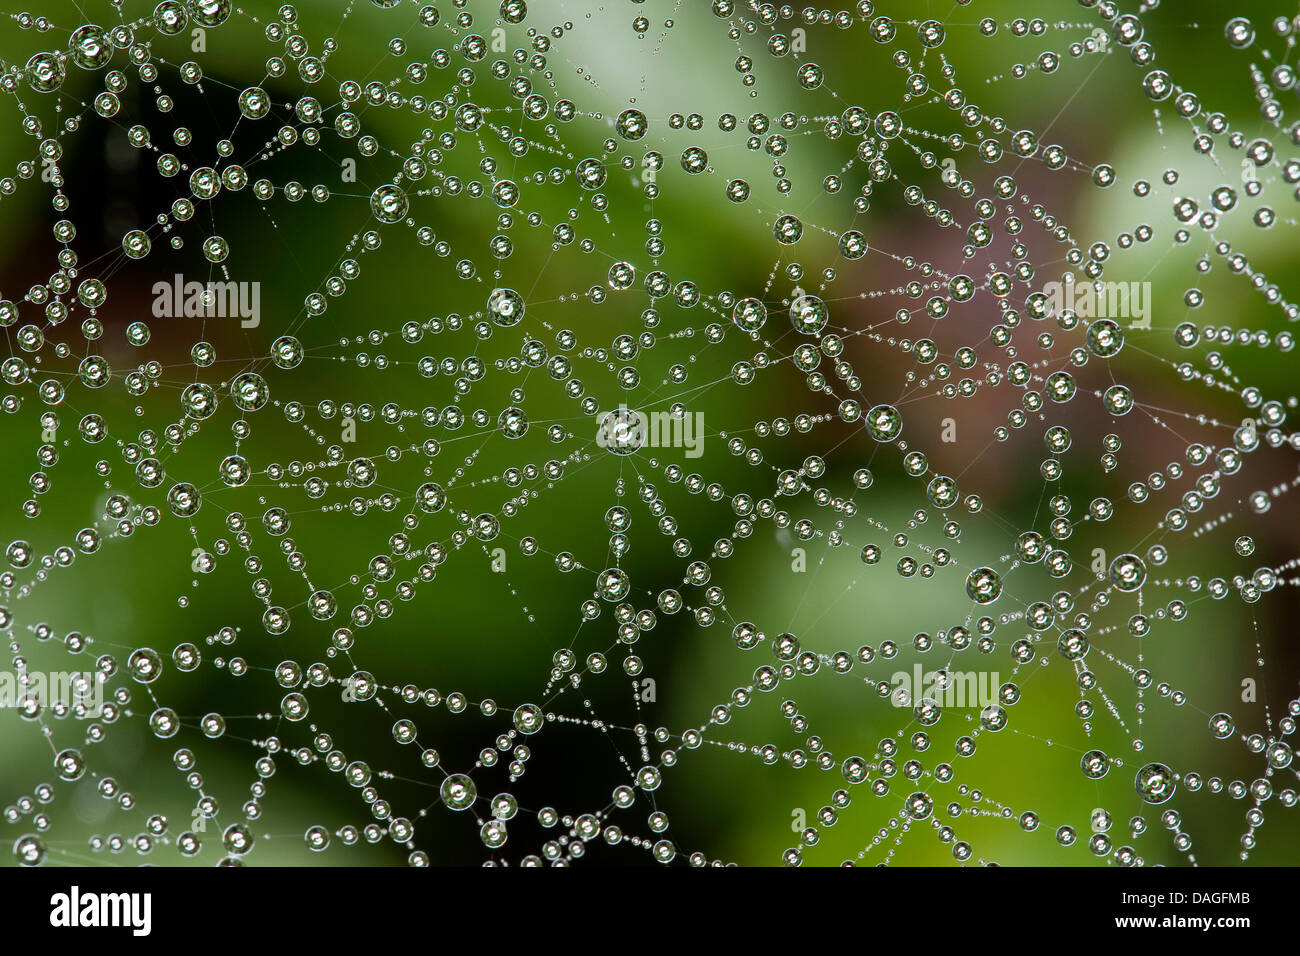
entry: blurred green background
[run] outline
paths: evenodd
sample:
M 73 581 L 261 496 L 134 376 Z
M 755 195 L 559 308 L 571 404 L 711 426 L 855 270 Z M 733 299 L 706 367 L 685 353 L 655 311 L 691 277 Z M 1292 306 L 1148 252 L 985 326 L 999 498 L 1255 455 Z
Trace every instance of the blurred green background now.
M 0 420 L 13 464 L 3 472 L 4 532 L 46 556 L 91 525 L 109 540 L 67 568 L 18 570 L 7 598 L 15 650 L 32 670 L 82 669 L 109 653 L 130 699 L 101 742 L 87 745 L 85 721 L 0 715 L 0 802 L 12 805 L 54 776 L 50 748 L 81 747 L 90 770 L 47 806 L 49 863 L 185 862 L 170 843 L 145 856 L 88 849 L 90 835 L 135 837 L 153 812 L 168 815 L 168 839 L 191 827 L 197 791 L 171 762 L 187 746 L 220 813 L 204 827 L 200 864 L 222 858 L 221 829 L 243 818 L 268 736 L 282 745 L 258 803 L 252 864 L 400 864 L 415 847 L 436 863 L 517 862 L 568 831 L 537 825 L 543 806 L 571 816 L 608 809 L 612 789 L 674 749 L 661 786 L 608 818 L 646 846 L 587 844 L 591 862 L 646 864 L 655 839 L 715 861 L 776 865 L 844 781 L 838 767 L 851 754 L 872 758 L 886 737 L 927 773 L 915 785 L 898 772 L 883 798 L 863 786 L 802 857 L 807 865 L 861 863 L 952 864 L 931 820 L 901 826 L 903 798 L 924 789 L 977 863 L 1107 865 L 1086 847 L 1094 807 L 1111 811 L 1113 847 L 1132 846 L 1146 863 L 1187 864 L 1159 813 L 1176 809 L 1198 863 L 1239 863 L 1252 799 L 1181 788 L 1166 807 L 1144 806 L 1132 778 L 1148 760 L 1220 780 L 1294 785 L 1291 769 L 1269 772 L 1244 735 L 1275 736 L 1295 692 L 1294 599 L 1285 585 L 1250 606 L 1233 590 L 1219 602 L 1182 584 L 1284 565 L 1297 545 L 1286 495 L 1255 516 L 1243 496 L 1293 481 L 1292 449 L 1260 449 L 1191 523 L 1232 515 L 1204 533 L 1156 529 L 1194 476 L 1186 444 L 1222 447 L 1248 410 L 1239 393 L 1248 384 L 1292 406 L 1293 359 L 1275 344 L 1178 347 L 1172 329 L 1185 320 L 1279 335 L 1290 322 L 1211 248 L 1226 240 L 1286 296 L 1294 259 L 1289 124 L 1262 120 L 1250 71 L 1283 59 L 1270 5 L 1245 4 L 1260 37 L 1247 51 L 1227 45 L 1221 4 L 1163 4 L 1141 16 L 1159 66 L 1204 109 L 1190 121 L 1148 98 L 1126 48 L 1068 54 L 1103 24 L 1078 3 L 877 4 L 871 15 L 896 18 L 897 39 L 877 44 L 855 10 L 851 29 L 776 13 L 772 26 L 701 3 L 531 3 L 521 24 L 503 22 L 498 3 L 439 3 L 434 27 L 420 25 L 420 4 L 307 3 L 273 40 L 278 5 L 250 0 L 203 41 L 135 26 L 159 75 L 146 81 L 123 49 L 112 54 L 127 83 L 115 116 L 94 113 L 106 73 L 72 67 L 60 92 L 0 97 L 0 171 L 17 185 L 0 199 L 0 296 L 18 304 L 18 323 L 45 328 L 39 376 L 8 391 L 22 406 Z M 1005 382 L 953 400 L 900 342 L 932 337 L 946 363 L 962 345 L 977 352 L 976 381 L 1013 360 L 987 338 L 1000 313 L 986 289 L 935 322 L 905 285 L 1031 262 L 1010 303 L 1064 272 L 1068 248 L 1032 219 L 1037 203 L 1082 247 L 1110 243 L 1104 279 L 1153 283 L 1152 329 L 1132 331 L 1121 355 L 1073 369 L 1080 393 L 1048 414 L 1074 434 L 1060 482 L 1042 481 L 1042 420 L 993 439 L 1022 396 Z M 1087 693 L 1049 635 L 1033 663 L 1016 667 L 1009 652 L 1025 624 L 998 620 L 990 652 L 914 649 L 912 635 L 974 626 L 965 572 L 984 564 L 1005 570 L 1018 532 L 1046 528 L 1045 499 L 1071 499 L 1073 573 L 1057 583 L 1038 565 L 1009 573 L 995 620 L 1064 588 L 1091 602 L 1093 548 L 1112 556 L 1163 542 L 1171 554 L 1140 595 L 1146 614 L 1180 598 L 1191 611 L 1138 641 L 1125 631 L 1138 597 L 1120 594 L 1093 615 Z M 953 543 L 899 454 L 834 415 L 848 390 L 824 355 L 820 367 L 836 397 L 814 392 L 787 358 L 800 341 L 785 316 L 796 287 L 824 297 L 865 404 L 898 403 L 907 442 L 985 503 Z M 956 757 L 954 742 L 979 727 L 978 708 L 948 708 L 924 754 L 908 746 L 916 726 L 873 685 L 917 664 L 997 675 L 1023 690 L 1005 731 L 977 734 L 974 756 Z M 595 422 L 562 387 L 572 377 L 600 407 L 701 412 L 709 438 L 698 461 L 671 447 L 615 457 L 595 445 Z M 213 234 L 229 241 L 228 278 L 261 284 L 261 324 L 151 316 L 156 280 L 222 278 L 199 248 Z M 772 652 L 737 650 L 730 631 L 741 620 L 823 655 L 872 646 L 876 660 L 793 680 L 710 723 Z M 25 296 L 57 271 L 55 221 L 75 223 L 78 277 L 106 278 L 102 339 L 85 341 L 80 304 L 56 327 Z M 338 773 L 294 758 L 318 734 L 372 770 L 378 796 L 415 825 L 414 841 L 343 844 L 337 829 L 375 822 L 374 807 Z M 629 508 L 629 604 L 658 618 L 627 647 L 609 605 L 582 622 L 597 572 L 611 565 L 606 509 Z M 47 0 L 48 31 L 24 28 L 6 3 L 0 57 L 10 70 L 66 43 L 81 23 L 117 24 L 116 6 Z M 477 134 L 403 105 L 353 103 L 373 156 L 333 128 L 344 79 L 488 110 Z M 942 101 L 944 67 L 983 115 L 1066 150 L 1064 170 L 1010 155 L 987 165 L 973 151 L 991 123 L 972 128 Z M 816 455 L 827 471 L 775 506 L 818 528 L 808 542 L 762 518 L 729 558 L 712 555 L 736 530 L 731 495 L 774 498 L 778 474 Z M 453 814 L 437 798 L 444 772 L 469 772 L 486 747 L 500 762 L 472 770 L 480 798 L 512 792 L 522 806 L 504 849 L 486 850 L 478 833 L 490 807 Z M 160 222 L 196 167 L 237 163 L 278 189 L 272 200 L 225 190 L 187 222 Z M 376 223 L 368 199 L 420 144 L 454 130 L 454 144 L 409 191 L 411 227 Z M 853 106 L 903 117 L 882 182 L 854 155 L 861 136 L 826 136 L 826 121 Z M 1177 243 L 1172 202 L 1228 184 L 1243 195 L 1235 213 Z M 275 669 L 283 660 L 329 668 L 305 722 L 282 719 Z M 1276 795 L 1266 802 L 1251 863 L 1294 863 L 1298 821 Z M 665 587 L 704 607 L 705 588 L 682 583 L 688 562 L 706 560 L 725 597 L 712 626 L 655 607 Z M 1016 357 L 1059 369 L 1083 335 L 1023 317 Z M 559 717 L 525 742 L 531 753 L 517 782 L 496 743 L 525 701 Z M 995 244 L 965 260 L 966 229 L 997 175 L 1014 175 L 1019 193 L 993 216 Z M 164 511 L 157 525 L 112 538 L 104 501 L 115 492 Z M 1259 199 L 1246 199 L 1236 132 L 1277 145 Z M 53 468 L 38 466 L 44 377 L 66 381 Z M 526 318 L 481 340 L 473 330 L 497 286 L 525 296 Z M 750 115 L 795 116 L 784 156 L 746 147 Z M 37 147 L 74 116 L 77 130 L 58 132 L 67 212 L 53 210 Z M 772 315 L 756 341 L 733 326 L 722 293 L 762 298 Z M 244 417 L 229 399 L 229 381 L 249 368 L 266 377 L 272 402 Z M 167 482 L 142 488 L 122 450 L 155 434 Z M 649 299 L 642 280 L 653 268 L 699 286 L 699 305 Z M 530 338 L 573 363 L 567 376 L 505 365 Z M 218 389 L 219 411 L 201 424 L 182 418 L 180 391 L 196 380 Z M 355 606 L 383 599 L 395 610 L 356 632 L 346 654 L 330 643 Z M 1187 474 L 1144 505 L 1127 501 L 1125 488 L 1178 460 Z M 763 764 L 749 747 L 815 755 L 811 737 L 834 756 L 830 769 Z M 192 523 L 167 513 L 165 491 L 178 480 L 199 486 L 204 504 Z M 376 675 L 383 704 L 341 702 L 338 683 L 357 668 Z M 450 554 L 408 602 L 394 595 L 434 542 Z M 121 671 L 139 646 L 164 655 L 164 675 L 146 688 Z M 372 582 L 372 563 L 404 529 L 412 546 L 390 582 Z M 929 579 L 900 577 L 894 565 L 946 546 L 954 559 Z M 326 63 L 322 81 L 306 85 L 285 45 L 296 34 Z M 349 258 L 360 271 L 318 316 L 303 308 Z M 291 106 L 306 94 L 326 108 L 318 145 L 308 145 Z M 1120 419 L 1106 414 L 1094 390 L 1129 384 L 1142 407 Z M 442 760 L 430 771 L 391 731 L 406 716 Z M 289 330 L 303 342 L 307 360 L 287 371 L 269 362 L 270 343 Z M 649 116 L 646 139 L 603 145 L 629 105 Z M 77 362 L 90 353 L 107 357 L 115 377 L 98 391 L 76 380 Z M 421 409 L 485 410 L 489 425 L 426 426 Z M 405 686 L 466 695 L 465 713 L 400 699 Z M 236 97 L 257 84 L 275 101 L 270 118 L 240 120 Z M 527 121 L 506 83 L 522 75 L 552 112 Z M 448 488 L 448 507 L 430 516 L 413 508 L 413 489 L 431 479 Z M 237 450 L 256 472 L 243 488 L 224 487 L 215 466 Z M 501 515 L 498 539 L 457 543 L 466 516 Z M 966 199 L 917 158 L 928 149 L 974 183 Z M 594 194 L 575 185 L 573 166 L 603 156 L 609 179 Z M 1209 110 L 1230 121 L 1208 157 L 1191 148 Z M 314 587 L 332 589 L 340 611 L 331 622 L 312 621 L 305 602 Z M 155 740 L 146 719 L 161 704 L 184 718 L 178 737 Z M 1078 761 L 1091 748 L 1121 759 L 1103 781 L 1085 780 Z M 122 232 L 149 228 L 154 251 L 140 263 L 121 256 Z M 509 226 L 490 195 L 494 175 L 521 184 Z M 380 476 L 367 490 L 344 485 L 346 462 L 369 456 Z M 506 405 L 523 407 L 531 427 L 513 442 L 494 428 Z M 111 436 L 98 446 L 81 441 L 76 424 L 89 411 L 104 416 Z M 766 38 L 799 28 L 807 50 L 773 58 Z M 801 241 L 778 246 L 771 225 L 784 212 L 803 220 Z M 946 26 L 943 46 L 923 52 L 916 22 L 932 15 Z M 839 255 L 837 237 L 861 229 L 872 250 L 858 262 Z M 672 464 L 724 489 L 720 502 L 665 474 Z M 266 604 L 289 609 L 290 631 L 271 637 L 261 623 Z M 638 491 L 647 481 L 677 528 L 666 535 Z M 955 217 L 949 229 L 904 194 L 910 184 Z M 200 647 L 200 669 L 181 674 L 170 655 L 184 641 Z M 616 336 L 654 334 L 630 361 L 610 354 Z M 607 270 L 622 259 L 637 267 L 631 290 L 610 290 Z M 730 370 L 761 352 L 773 363 L 742 387 Z M 540 70 L 510 59 L 541 35 L 549 41 Z M 325 853 L 309 852 L 302 832 L 318 823 L 337 835 Z M 689 176 L 678 160 L 689 145 L 708 152 L 709 171 Z M 1238 734 L 1215 741 L 1206 726 L 1214 712 L 1233 714 Z M 646 150 L 663 154 L 651 200 L 640 177 Z M 827 74 L 817 90 L 801 89 L 795 67 L 811 60 Z M 318 403 L 353 406 L 356 442 Z M 768 423 L 814 415 L 809 430 L 763 436 Z M 1103 473 L 1101 437 L 1120 436 L 1119 468 Z M 287 184 L 327 187 L 328 201 L 286 199 Z M 265 531 L 261 515 L 275 506 L 289 513 L 287 535 Z M 1101 494 L 1118 506 L 1107 523 L 1081 520 Z M 857 505 L 851 517 L 816 504 L 815 489 Z M 198 724 L 210 712 L 227 718 L 225 736 L 207 740 Z M 1025 222 L 1020 254 L 1004 227 L 1009 204 Z M 746 204 L 728 202 L 723 185 L 741 177 L 753 187 Z M 95 792 L 106 776 L 132 795 L 130 807 Z M 487 374 L 458 391 L 467 356 L 483 360 Z M 1091 168 L 1105 161 L 1118 173 L 1108 191 L 1092 185 Z M 1133 684 L 1139 666 L 1186 700 Z M 216 363 L 199 369 L 189 356 L 200 339 L 215 348 Z M 469 33 L 490 46 L 477 63 L 457 51 Z M 122 378 L 138 368 L 150 379 L 144 395 L 127 394 Z M 1214 379 L 1182 382 L 1173 366 L 1186 360 Z M 1124 250 L 1117 238 L 1144 223 L 1153 237 Z M 1016 18 L 1043 18 L 1045 33 L 1016 36 Z M 164 151 L 187 165 L 174 179 L 157 173 Z M 559 648 L 575 653 L 578 666 L 553 680 Z M 426 378 L 417 366 L 424 356 L 458 366 Z M 1263 203 L 1280 215 L 1270 230 L 1249 221 Z M 247 549 L 226 524 L 232 512 L 248 520 Z M 123 0 L 125 20 L 149 17 L 152 5 Z M 10 836 L 34 831 L 33 812 L 17 812 Z M 146 346 L 127 343 L 130 322 L 150 325 Z M 788 698 L 808 722 L 801 732 L 779 710 Z M 126 143 L 134 123 L 150 130 L 151 148 Z M 79 656 L 64 647 L 71 630 L 93 639 Z M 196 547 L 217 558 L 208 574 L 192 567 Z M 313 474 L 330 483 L 318 501 L 302 485 Z M 1034 65 L 1046 49 L 1062 57 L 1050 75 Z M 286 57 L 286 76 L 266 77 L 268 56 Z M 942 760 L 957 767 L 951 783 L 928 776 Z M 875 484 L 855 492 L 851 475 L 865 465 Z M 1232 551 L 1239 534 L 1255 537 L 1251 558 Z M 514 243 L 504 260 L 489 251 L 496 234 Z M 913 72 L 927 76 L 930 92 L 907 94 Z M 1053 836 L 1065 824 L 1081 835 L 1068 849 Z M 865 544 L 884 548 L 879 565 L 859 560 Z M 584 666 L 594 651 L 609 658 L 602 676 Z M 681 746 L 687 728 L 705 732 L 698 750 Z M 663 835 L 647 825 L 653 809 L 669 814 Z M 31 495 L 35 470 L 50 475 L 50 490 Z M 572 223 L 576 242 L 555 243 L 560 222 Z M 641 373 L 632 390 L 616 378 L 625 365 Z M 1015 822 L 1028 809 L 1042 820 L 1033 833 Z M 180 421 L 187 437 L 173 446 L 163 429 Z M 181 79 L 187 60 L 203 69 L 199 84 Z M 405 322 L 421 323 L 419 342 L 401 340 Z M 507 468 L 531 475 L 508 488 Z

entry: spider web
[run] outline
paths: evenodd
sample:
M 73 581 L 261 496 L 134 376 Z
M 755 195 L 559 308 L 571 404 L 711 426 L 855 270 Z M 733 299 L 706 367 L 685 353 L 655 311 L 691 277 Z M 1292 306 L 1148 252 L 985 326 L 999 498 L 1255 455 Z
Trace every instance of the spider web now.
M 4 119 L 1 422 L 10 456 L 4 574 L 6 821 L 17 863 L 830 864 L 1292 862 L 1295 843 L 1292 497 L 1295 478 L 1289 276 L 1300 128 L 1290 120 L 1296 24 L 1267 5 L 1225 23 L 1217 6 L 1059 2 L 1028 17 L 1019 3 L 871 4 L 835 11 L 756 3 L 345 2 L 311 5 L 121 0 L 10 13 L 0 46 Z

